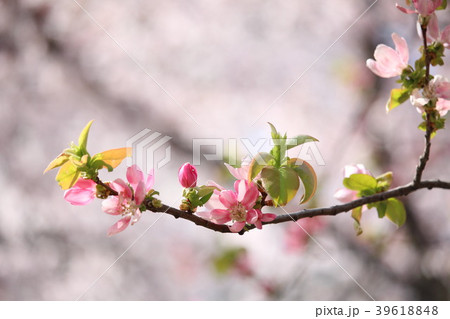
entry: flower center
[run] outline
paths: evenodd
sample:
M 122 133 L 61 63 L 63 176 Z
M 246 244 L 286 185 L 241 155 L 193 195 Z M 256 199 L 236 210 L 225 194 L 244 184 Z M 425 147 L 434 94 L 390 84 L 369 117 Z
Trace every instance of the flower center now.
M 229 210 L 231 218 L 236 221 L 241 222 L 246 220 L 246 208 L 240 203 L 238 203 L 238 204 L 230 208 Z
M 127 199 L 123 199 L 123 200 L 120 206 L 122 207 L 120 209 L 123 216 L 127 215 L 131 215 L 133 216 L 137 209 L 138 208 L 140 208 L 136 204 L 134 200 Z

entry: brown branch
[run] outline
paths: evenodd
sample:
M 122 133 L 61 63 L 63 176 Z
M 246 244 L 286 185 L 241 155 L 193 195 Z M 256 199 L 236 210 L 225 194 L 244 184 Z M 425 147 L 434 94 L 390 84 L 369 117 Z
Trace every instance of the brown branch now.
M 425 143 L 425 147 L 424 151 L 419 160 L 419 163 L 416 168 L 416 173 L 413 182 L 414 185 L 418 185 L 420 183 L 426 164 L 429 159 L 431 146 L 431 135 L 433 131 L 433 126 L 431 122 L 431 116 L 429 108 L 425 108 L 426 116 L 426 124 Z M 429 81 L 430 73 L 430 66 L 431 60 L 428 52 L 427 39 L 427 24 L 423 23 L 422 22 L 421 27 L 423 42 L 423 52 L 425 59 L 426 74 L 425 75 L 424 90 L 428 90 Z
M 344 204 L 323 208 L 305 209 L 297 213 L 279 215 L 274 221 L 262 223 L 265 225 L 270 224 L 276 224 L 291 221 L 295 221 L 303 218 L 319 216 L 332 216 L 349 211 L 353 209 L 367 204 L 385 200 L 389 198 L 404 196 L 423 188 L 431 189 L 435 188 L 450 189 L 450 182 L 446 182 L 438 180 L 429 180 L 416 183 L 410 183 L 403 186 L 352 201 Z M 159 208 L 154 207 L 150 201 L 145 201 L 145 205 L 147 209 L 156 213 L 165 213 L 174 216 L 176 219 L 181 218 L 190 221 L 199 226 L 222 233 L 231 233 L 227 225 L 219 225 L 188 212 L 164 205 Z M 256 227 L 253 225 L 247 226 L 246 229 L 240 232 L 241 235 L 250 230 Z

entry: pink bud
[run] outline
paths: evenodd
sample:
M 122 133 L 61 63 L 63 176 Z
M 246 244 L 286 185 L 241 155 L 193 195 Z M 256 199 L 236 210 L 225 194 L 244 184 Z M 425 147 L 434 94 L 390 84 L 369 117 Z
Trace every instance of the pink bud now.
M 189 163 L 184 163 L 180 168 L 178 174 L 179 181 L 182 186 L 186 188 L 195 187 L 196 185 L 198 174 L 197 176 L 197 171 L 195 167 Z

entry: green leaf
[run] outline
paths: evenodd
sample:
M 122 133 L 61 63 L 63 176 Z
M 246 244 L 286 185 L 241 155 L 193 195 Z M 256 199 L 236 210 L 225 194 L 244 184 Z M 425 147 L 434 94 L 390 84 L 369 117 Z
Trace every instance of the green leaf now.
M 273 167 L 264 167 L 261 172 L 261 176 L 263 184 L 263 186 L 272 198 L 274 202 L 274 206 L 282 206 L 286 205 L 289 201 L 293 199 L 297 192 L 300 185 L 299 182 L 299 178 L 296 172 L 292 168 L 286 167 L 277 168 Z
M 390 98 L 387 103 L 386 108 L 387 112 L 388 112 L 403 103 L 408 100 L 410 95 L 410 91 L 407 89 L 403 88 L 399 89 L 397 88 L 391 90 Z
M 261 171 L 264 167 L 268 166 L 272 163 L 269 162 L 273 160 L 273 159 L 272 155 L 268 153 L 263 152 L 259 153 L 255 156 L 250 164 L 248 180 L 250 181 L 254 179 Z
M 287 139 L 286 144 L 287 150 L 303 144 L 309 142 L 318 141 L 317 139 L 311 136 L 307 135 L 298 135 L 300 136 L 295 136 L 297 137 Z
M 208 186 L 202 185 L 204 186 L 197 187 L 197 193 L 199 197 L 203 197 L 211 193 L 212 194 L 216 188 L 215 186 Z
M 78 167 L 74 165 L 71 161 L 67 161 L 64 165 L 62 165 L 56 177 L 56 181 L 59 183 L 60 187 L 64 190 L 71 188 L 76 182 L 80 176 L 80 172 L 78 171 Z
M 268 123 L 271 129 L 271 133 L 272 139 L 279 139 L 280 137 L 280 135 L 274 126 L 274 125 L 269 122 Z
M 405 223 L 406 219 L 406 212 L 404 206 L 402 202 L 394 198 L 390 198 L 387 200 L 386 215 L 388 219 L 389 219 L 395 224 L 399 227 L 403 225 Z
M 349 178 L 344 178 L 343 183 L 343 185 L 347 188 L 351 190 L 362 191 L 375 189 L 377 185 L 377 180 L 373 177 L 369 175 L 363 174 L 352 174 Z
M 44 174 L 48 171 L 57 167 L 61 166 L 68 161 L 70 156 L 67 154 L 66 154 L 63 152 L 54 159 L 47 167 L 43 173 Z
M 211 191 L 211 192 L 204 196 L 200 197 L 200 199 L 199 199 L 202 204 L 202 205 L 206 204 L 213 194 L 213 191 Z
M 376 176 L 378 192 L 379 191 L 385 191 L 389 189 L 391 185 L 393 177 L 393 173 L 391 172 L 387 172 L 383 174 L 377 177 Z
M 317 177 L 315 172 L 312 166 L 308 162 L 301 160 L 297 158 L 293 158 L 289 160 L 288 164 L 296 173 L 302 182 L 304 189 L 304 194 L 301 200 L 300 204 L 304 203 L 310 200 L 314 195 L 316 191 L 317 187 Z M 290 165 L 294 164 L 294 166 Z
M 443 0 L 441 4 L 436 10 L 445 10 L 447 6 L 447 0 Z
M 84 128 L 80 134 L 78 141 L 78 145 L 80 149 L 84 153 L 88 152 L 87 151 L 87 143 L 89 131 L 93 121 L 92 119 Z
M 358 235 L 362 234 L 363 231 L 360 225 L 360 221 L 362 216 L 362 207 L 360 206 L 361 207 L 357 207 L 352 210 L 352 215 L 351 215 L 354 220 L 354 226 L 356 233 L 356 235 Z
M 387 201 L 383 201 L 381 202 L 375 203 L 374 205 L 376 208 L 378 213 L 378 217 L 381 218 L 383 218 L 385 215 L 387 207 Z
M 97 162 L 100 164 L 97 164 L 98 168 L 96 169 L 100 169 L 106 166 L 109 170 L 109 166 L 111 169 L 117 167 L 127 156 L 131 156 L 132 152 L 130 147 L 126 148 L 121 148 L 108 150 L 101 153 L 99 153 L 93 156 L 91 163 L 92 165 L 96 165 L 93 163 Z

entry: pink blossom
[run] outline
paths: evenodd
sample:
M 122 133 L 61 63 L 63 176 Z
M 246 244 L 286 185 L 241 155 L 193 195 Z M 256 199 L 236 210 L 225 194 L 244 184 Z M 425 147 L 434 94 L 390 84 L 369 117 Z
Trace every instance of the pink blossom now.
M 224 163 L 224 164 L 230 173 L 232 175 L 238 180 L 247 180 L 249 177 L 249 173 L 251 161 L 252 160 L 248 157 L 247 157 L 243 159 L 241 163 L 241 167 L 237 168 L 234 167 L 227 163 Z M 259 174 L 254 178 L 259 178 L 260 174 Z
M 356 191 L 345 188 L 340 188 L 342 189 L 339 189 L 335 192 L 334 197 L 341 202 L 345 203 L 348 202 L 352 201 L 358 198 L 358 192 Z M 355 165 L 346 165 L 344 168 L 344 178 L 347 178 L 354 174 L 364 174 L 372 176 L 371 172 L 365 168 L 363 164 L 357 164 Z
M 408 46 L 406 40 L 402 37 L 395 33 L 392 33 L 392 38 L 395 45 L 395 51 L 394 49 L 383 44 L 379 44 L 376 48 L 374 54 L 375 60 L 369 58 L 366 62 L 367 67 L 374 73 L 379 76 L 385 78 L 389 78 L 397 76 L 402 74 L 403 70 L 408 67 L 409 53 Z
M 320 217 L 315 217 L 313 218 L 308 218 L 297 220 L 299 221 L 289 223 L 286 233 L 285 241 L 286 249 L 290 252 L 298 251 L 303 249 L 307 243 L 309 238 L 308 234 L 311 235 L 321 230 L 325 225 L 324 220 Z
M 253 221 L 253 223 L 258 229 L 262 229 L 262 222 L 269 222 L 273 221 L 276 217 L 276 215 L 275 214 L 267 213 L 262 213 L 261 210 L 256 210 L 258 214 L 257 218 Z
M 416 107 L 417 111 L 420 113 L 424 113 L 424 106 L 431 100 L 429 99 L 437 98 L 436 107 L 437 110 L 441 116 L 445 116 L 450 109 L 450 82 L 445 78 L 440 75 L 436 75 L 430 82 L 428 87 L 423 94 L 417 89 L 413 90 L 410 97 L 411 104 Z
M 73 205 L 84 205 L 88 204 L 95 198 L 96 192 L 96 184 L 93 180 L 80 178 L 73 187 L 65 191 L 64 195 L 64 199 Z
M 254 207 L 259 196 L 259 192 L 257 186 L 252 182 L 245 180 L 237 180 L 234 184 L 235 191 L 223 189 L 220 185 L 218 185 L 220 190 L 215 190 L 209 201 L 205 205 L 208 210 L 197 214 L 200 216 L 209 219 L 218 224 L 225 224 L 231 221 L 234 223 L 229 227 L 232 232 L 238 232 L 242 230 L 247 223 L 252 224 L 256 223 L 259 225 L 258 221 L 270 219 L 272 214 L 263 214 L 252 207 Z
M 430 19 L 428 23 L 428 31 L 427 42 L 431 43 L 432 42 L 434 41 L 439 42 L 443 44 L 445 48 L 449 49 L 450 47 L 450 25 L 447 26 L 441 31 L 440 32 L 438 20 L 436 14 L 433 13 L 430 17 Z M 420 37 L 422 38 L 422 31 L 420 25 L 420 23 L 417 23 L 417 30 Z
M 179 181 L 181 185 L 185 188 L 191 188 L 196 186 L 197 178 L 198 178 L 197 171 L 195 167 L 189 163 L 184 163 L 180 168 L 178 174 Z
M 396 6 L 399 10 L 405 13 L 410 14 L 415 13 L 419 14 L 423 16 L 427 16 L 433 14 L 438 7 L 442 4 L 442 0 L 412 0 L 415 10 L 405 8 L 401 6 L 397 3 Z
M 154 183 L 154 177 L 151 172 L 146 178 L 144 174 L 135 164 L 127 169 L 127 178 L 128 184 L 119 178 L 108 185 L 119 194 L 116 196 L 112 196 L 102 202 L 102 210 L 106 213 L 113 215 L 119 215 L 123 216 L 120 220 L 110 227 L 107 234 L 111 236 L 120 232 L 127 228 L 130 223 L 133 225 L 135 223 L 140 219 L 141 215 L 140 206 L 143 202 L 148 191 L 150 191 Z

